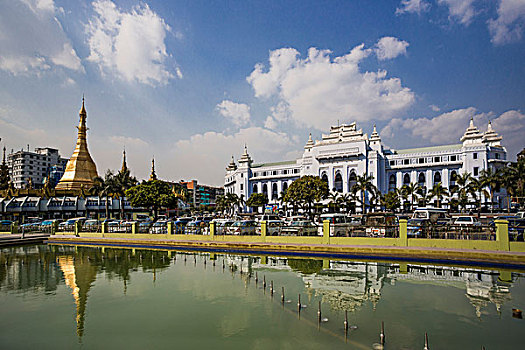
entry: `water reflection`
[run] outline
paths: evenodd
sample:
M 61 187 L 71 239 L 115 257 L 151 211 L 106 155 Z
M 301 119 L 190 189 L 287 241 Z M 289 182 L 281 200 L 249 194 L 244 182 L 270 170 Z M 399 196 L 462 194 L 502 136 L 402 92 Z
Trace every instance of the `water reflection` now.
M 518 278 L 524 277 L 522 273 L 463 267 L 422 265 L 401 263 L 342 261 L 307 259 L 208 254 L 194 254 L 169 251 L 39 245 L 0 249 L 0 291 L 4 293 L 54 293 L 62 283 L 69 288 L 76 307 L 76 332 L 79 339 L 83 338 L 88 297 L 100 275 L 107 279 L 122 281 L 122 293 L 125 294 L 135 272 L 151 274 L 151 283 L 155 283 L 158 273 L 177 263 L 191 268 L 198 265 L 217 273 L 228 272 L 234 277 L 240 275 L 246 288 L 257 273 L 261 285 L 265 273 L 283 273 L 292 274 L 301 280 L 309 301 L 314 295 L 333 310 L 354 312 L 370 301 L 374 308 L 381 301 L 382 291 L 386 286 L 395 286 L 397 282 L 443 286 L 463 290 L 479 319 L 483 316 L 483 310 L 493 305 L 499 313 L 502 306 L 511 300 L 511 288 Z

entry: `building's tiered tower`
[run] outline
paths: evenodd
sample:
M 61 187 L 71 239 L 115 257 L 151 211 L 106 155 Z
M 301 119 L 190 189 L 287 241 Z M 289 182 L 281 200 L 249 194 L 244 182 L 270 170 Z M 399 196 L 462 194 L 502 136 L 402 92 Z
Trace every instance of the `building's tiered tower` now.
M 89 189 L 93 184 L 93 179 L 98 176 L 96 166 L 89 152 L 87 142 L 87 131 L 86 122 L 87 116 L 83 97 L 82 102 L 82 106 L 79 112 L 80 120 L 78 128 L 78 133 L 76 147 L 71 157 L 67 163 L 64 174 L 54 189 L 61 190 L 79 190 L 82 188 Z

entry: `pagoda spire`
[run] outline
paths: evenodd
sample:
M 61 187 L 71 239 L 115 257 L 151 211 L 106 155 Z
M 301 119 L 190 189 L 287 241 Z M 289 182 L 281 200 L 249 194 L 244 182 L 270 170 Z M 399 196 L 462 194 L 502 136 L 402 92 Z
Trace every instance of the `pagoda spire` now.
M 128 170 L 126 159 L 126 152 L 124 147 L 123 154 L 123 158 L 121 170 L 121 173 L 123 173 Z
M 153 156 L 152 161 L 152 165 L 151 172 L 150 176 L 149 181 L 157 180 L 157 176 L 155 172 L 155 161 Z
M 87 125 L 86 127 L 87 113 L 85 107 L 85 101 L 83 96 L 82 101 L 82 106 L 79 112 L 79 122 L 76 146 L 74 151 L 66 166 L 64 174 L 57 185 L 55 189 L 66 190 L 80 190 L 82 187 L 89 188 L 93 185 L 93 179 L 98 176 L 96 166 L 89 152 L 87 142 Z
M 6 148 L 4 144 L 3 151 L 3 156 L 2 165 L 5 165 L 6 163 Z

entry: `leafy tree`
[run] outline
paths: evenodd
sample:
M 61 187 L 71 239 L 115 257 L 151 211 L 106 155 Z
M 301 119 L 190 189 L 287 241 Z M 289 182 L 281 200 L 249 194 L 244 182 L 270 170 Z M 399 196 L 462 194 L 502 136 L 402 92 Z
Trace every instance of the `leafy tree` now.
M 118 187 L 116 183 L 114 175 L 112 171 L 108 169 L 105 174 L 104 178 L 98 176 L 93 179 L 94 183 L 89 191 L 93 194 L 98 196 L 100 200 L 100 198 L 105 196 L 105 209 L 106 219 L 109 219 L 109 199 L 114 197 L 116 192 L 118 191 Z
M 508 194 L 512 197 L 518 197 L 518 203 L 520 203 L 520 198 L 525 198 L 525 156 L 518 156 L 517 162 L 509 162 L 505 168 L 503 168 L 501 175 L 502 180 L 502 184 L 505 188 Z
M 381 205 L 385 207 L 386 209 L 391 211 L 394 212 L 400 207 L 400 199 L 398 193 L 398 191 L 390 191 L 381 197 Z
M 314 203 L 326 198 L 328 195 L 328 184 L 320 179 L 318 176 L 314 176 L 306 175 L 294 181 L 287 190 L 284 199 L 285 202 L 297 204 L 302 204 L 308 211 L 311 219 L 312 217 L 312 208 Z
M 495 171 L 491 168 L 481 170 L 480 174 L 479 181 L 489 189 L 490 200 L 491 204 L 491 212 L 493 212 L 494 206 L 493 198 L 494 196 L 494 192 L 499 191 L 501 183 L 501 179 L 500 172 Z
M 158 211 L 161 207 L 169 208 L 174 208 L 177 204 L 177 198 L 173 192 L 170 184 L 160 180 L 153 180 L 149 181 L 146 181 L 125 191 L 126 196 L 133 207 L 140 207 L 151 208 L 156 219 Z
M 339 200 L 340 196 L 339 192 L 335 191 L 334 191 L 330 193 L 329 193 L 328 197 L 329 201 L 329 206 L 331 210 L 331 212 L 338 212 L 339 210 Z
M 345 208 L 346 213 L 355 212 L 356 202 L 356 195 L 350 192 L 351 193 L 346 193 L 341 195 L 338 200 L 339 200 L 341 205 Z
M 267 203 L 268 205 L 268 198 L 265 194 L 261 193 L 252 193 L 252 194 L 248 199 L 245 204 L 250 207 L 255 208 L 264 207 Z
M 414 199 L 416 199 L 418 194 L 421 193 L 421 188 L 418 183 L 412 183 L 404 185 L 403 185 L 401 189 L 402 193 L 401 198 L 405 199 L 406 200 L 409 196 L 410 198 L 410 210 L 413 211 L 414 209 Z
M 448 192 L 447 188 L 443 187 L 441 183 L 442 182 L 439 182 L 434 184 L 433 188 L 429 191 L 429 194 L 430 198 L 436 198 L 437 203 L 437 207 L 440 208 L 442 200 L 445 196 L 449 196 L 449 192 Z
M 456 184 L 451 190 L 452 194 L 457 194 L 457 202 L 460 208 L 465 209 L 468 204 L 469 200 L 469 196 L 476 196 L 472 186 L 470 184 L 472 178 L 470 173 L 466 172 L 456 177 Z
M 9 174 L 9 169 L 4 158 L 4 160 L 0 166 L 0 190 L 7 190 L 9 186 L 10 179 Z
M 360 201 L 362 208 L 362 214 L 366 213 L 366 202 L 367 192 L 374 191 L 375 186 L 373 185 L 372 181 L 375 177 L 365 174 L 361 176 L 357 176 L 357 180 L 355 185 L 351 188 L 351 192 L 355 194 L 360 193 Z
M 225 197 L 226 199 L 226 205 L 229 210 L 231 210 L 230 212 L 232 216 L 234 214 L 239 205 L 240 199 L 238 195 L 234 193 L 227 193 Z
M 137 185 L 138 181 L 135 177 L 131 176 L 129 169 L 125 168 L 113 176 L 114 194 L 119 200 L 121 213 L 121 219 L 124 219 L 124 210 L 123 199 L 127 190 Z

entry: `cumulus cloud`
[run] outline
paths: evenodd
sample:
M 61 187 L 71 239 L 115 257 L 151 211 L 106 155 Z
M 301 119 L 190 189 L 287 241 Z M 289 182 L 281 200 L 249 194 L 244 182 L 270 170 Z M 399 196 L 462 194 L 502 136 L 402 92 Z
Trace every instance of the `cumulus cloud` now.
M 439 112 L 441 110 L 440 107 L 437 106 L 432 104 L 433 105 L 429 105 L 429 107 L 432 111 L 437 112 Z
M 499 45 L 514 41 L 521 39 L 523 31 L 523 27 L 525 24 L 525 1 L 521 0 L 502 0 L 499 4 L 497 12 L 498 16 L 496 19 L 492 19 L 488 21 L 489 29 L 491 36 L 491 40 L 494 44 Z
M 95 14 L 89 21 L 86 27 L 90 52 L 88 59 L 97 64 L 102 72 L 116 75 L 120 79 L 130 82 L 136 81 L 142 83 L 152 85 L 165 85 L 174 75 L 167 69 L 166 60 L 169 56 L 166 50 L 165 37 L 170 28 L 160 16 L 149 8 L 147 4 L 137 5 L 128 12 L 122 11 L 111 0 L 99 0 L 92 3 Z M 181 70 L 176 70 L 176 76 L 182 76 Z
M 237 126 L 244 126 L 248 124 L 250 120 L 250 108 L 247 104 L 238 103 L 228 100 L 224 100 L 216 106 L 217 109 L 220 114 L 227 119 Z
M 374 72 L 361 72 L 358 64 L 372 53 L 373 49 L 366 49 L 363 44 L 355 47 L 347 55 L 331 58 L 330 50 L 309 49 L 307 57 L 302 60 L 298 51 L 292 48 L 282 48 L 270 52 L 268 71 L 262 63 L 257 64 L 252 72 L 247 78 L 253 89 L 256 97 L 263 98 L 277 97 L 277 105 L 284 109 L 278 113 L 287 116 L 298 124 L 316 128 L 321 130 L 338 120 L 365 121 L 371 118 L 378 119 L 389 119 L 414 103 L 414 94 L 410 89 L 402 86 L 399 78 L 388 78 L 385 69 Z M 276 116 L 272 115 L 273 120 L 277 121 Z
M 429 10 L 431 5 L 427 2 L 423 0 L 402 0 L 399 7 L 397 8 L 395 13 L 396 15 L 400 15 L 406 13 L 415 13 L 420 14 Z
M 83 71 L 81 61 L 61 25 L 59 18 L 63 11 L 61 8 L 56 7 L 52 0 L 13 0 L 0 3 L 0 68 L 15 75 L 22 74 L 40 74 L 55 67 L 63 67 L 73 71 Z
M 273 131 L 259 127 L 248 127 L 230 135 L 224 133 L 210 132 L 193 135 L 188 139 L 178 141 L 175 146 L 172 160 L 174 164 L 185 164 L 184 168 L 179 166 L 176 173 L 185 179 L 199 178 L 199 182 L 215 185 L 222 185 L 224 180 L 225 168 L 230 161 L 233 154 L 236 159 L 239 159 L 246 143 L 250 155 L 256 163 L 271 160 L 282 160 L 283 154 L 295 144 L 287 134 Z
M 514 157 L 525 145 L 523 138 L 525 131 L 525 115 L 519 111 L 513 110 L 508 111 L 498 116 L 493 113 L 483 113 L 478 111 L 473 107 L 468 107 L 447 112 L 433 118 L 409 118 L 405 119 L 393 118 L 381 131 L 381 136 L 389 143 L 395 145 L 396 140 L 411 138 L 414 145 L 429 145 L 452 144 L 459 143 L 462 136 L 469 124 L 470 119 L 473 118 L 475 124 L 482 132 L 486 131 L 488 121 L 492 120 L 493 129 L 500 134 L 503 138 L 502 144 L 507 147 L 509 157 Z
M 473 18 L 476 14 L 473 4 L 476 0 L 438 0 L 438 4 L 448 7 L 449 13 L 449 18 L 459 21 L 460 23 L 468 26 L 471 22 Z
M 392 59 L 400 55 L 406 55 L 406 50 L 409 45 L 409 43 L 394 37 L 382 37 L 377 43 L 374 50 L 379 60 L 385 60 Z

